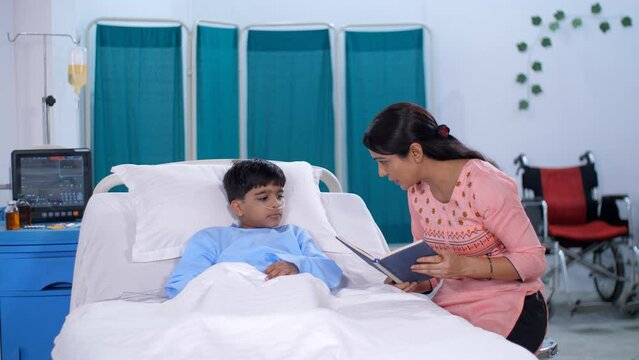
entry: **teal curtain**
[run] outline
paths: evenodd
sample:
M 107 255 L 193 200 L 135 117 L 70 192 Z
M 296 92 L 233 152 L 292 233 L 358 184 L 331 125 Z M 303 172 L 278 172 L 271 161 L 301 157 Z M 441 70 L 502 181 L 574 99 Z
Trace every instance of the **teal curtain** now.
M 412 102 L 425 106 L 424 47 L 423 30 L 414 30 L 375 32 L 361 32 L 349 31 L 345 32 L 346 62 L 346 116 L 348 179 L 349 191 L 358 194 L 363 198 L 388 242 L 393 243 L 412 241 L 406 195 L 403 190 L 385 178 L 379 178 L 376 162 L 372 160 L 367 149 L 362 144 L 362 137 L 368 125 L 377 113 L 390 104 L 397 102 Z
M 252 30 L 248 33 L 247 68 L 247 156 L 287 161 L 302 160 L 334 171 L 334 125 L 331 56 L 329 30 L 274 31 Z
M 97 25 L 96 34 L 96 46 L 93 141 L 94 165 L 94 179 L 95 183 L 110 173 L 111 166 L 123 163 L 150 164 L 184 160 L 184 120 L 182 54 L 181 44 L 182 34 L 180 27 L 130 27 Z
M 197 159 L 224 158 L 239 158 L 239 126 L 238 103 L 238 54 L 237 50 L 238 38 L 238 30 L 234 28 L 228 28 L 205 26 L 197 26 L 196 58 L 197 66 Z

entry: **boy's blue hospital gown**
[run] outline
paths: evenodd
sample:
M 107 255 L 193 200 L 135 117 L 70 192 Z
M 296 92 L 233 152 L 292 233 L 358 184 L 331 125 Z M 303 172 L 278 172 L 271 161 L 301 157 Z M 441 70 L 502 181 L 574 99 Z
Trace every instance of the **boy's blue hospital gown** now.
M 286 225 L 273 228 L 241 228 L 236 225 L 225 227 L 213 227 L 202 230 L 193 235 L 182 257 L 168 281 L 165 289 L 168 297 L 173 298 L 195 277 L 213 265 L 222 262 L 242 262 L 252 265 L 262 272 L 270 265 L 280 260 L 295 264 L 301 273 L 309 273 L 320 279 L 331 289 L 338 287 L 342 276 L 342 271 L 333 260 L 326 257 L 316 245 L 307 231 L 295 225 Z

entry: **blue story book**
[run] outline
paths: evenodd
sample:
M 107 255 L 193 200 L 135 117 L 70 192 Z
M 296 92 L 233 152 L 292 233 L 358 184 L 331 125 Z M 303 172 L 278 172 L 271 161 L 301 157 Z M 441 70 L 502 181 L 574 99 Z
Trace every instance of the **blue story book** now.
M 427 280 L 432 276 L 414 272 L 409 268 L 416 263 L 418 258 L 427 256 L 438 255 L 424 240 L 417 241 L 397 249 L 380 258 L 374 257 L 362 249 L 350 242 L 337 236 L 335 237 L 357 255 L 370 265 L 386 275 L 396 283 L 405 282 L 419 282 Z

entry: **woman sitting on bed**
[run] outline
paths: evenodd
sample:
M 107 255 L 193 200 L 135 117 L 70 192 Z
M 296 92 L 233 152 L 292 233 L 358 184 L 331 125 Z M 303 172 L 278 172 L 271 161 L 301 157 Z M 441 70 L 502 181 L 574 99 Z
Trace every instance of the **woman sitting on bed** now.
M 284 204 L 283 190 L 286 180 L 284 173 L 278 166 L 268 161 L 255 159 L 235 162 L 225 175 L 223 181 L 232 212 L 239 218 L 239 224 L 226 227 L 212 227 L 199 231 L 191 238 L 183 255 L 169 279 L 165 289 L 169 298 L 173 298 L 184 289 L 188 282 L 215 264 L 223 262 L 243 262 L 254 266 L 265 273 L 267 280 L 280 276 L 297 274 L 301 272 L 309 273 L 320 279 L 331 289 L 338 287 L 342 276 L 342 270 L 317 247 L 307 231 L 295 225 L 280 225 Z
M 430 275 L 433 279 L 419 283 L 401 283 L 393 285 L 407 292 L 429 292 L 443 279 L 443 284 L 432 300 L 450 312 L 466 319 L 474 325 L 499 334 L 533 352 L 539 348 L 545 335 L 547 323 L 546 303 L 542 294 L 543 284 L 540 279 L 545 270 L 545 249 L 540 243 L 522 207 L 515 181 L 486 161 L 482 154 L 468 148 L 450 134 L 447 125 L 439 125 L 429 112 L 415 104 L 399 103 L 389 106 L 377 115 L 364 134 L 363 142 L 378 165 L 379 176 L 386 177 L 407 191 L 413 238 L 417 240 L 424 239 L 439 255 L 421 258 L 412 267 L 413 271 Z

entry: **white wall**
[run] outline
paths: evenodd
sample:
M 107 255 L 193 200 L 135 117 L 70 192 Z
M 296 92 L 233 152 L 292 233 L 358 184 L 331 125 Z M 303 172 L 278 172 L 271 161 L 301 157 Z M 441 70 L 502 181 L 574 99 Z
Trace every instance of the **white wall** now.
M 0 184 L 8 184 L 10 180 L 10 154 L 13 149 L 37 146 L 43 143 L 42 120 L 42 98 L 44 94 L 44 71 L 43 50 L 44 46 L 42 37 L 19 37 L 14 43 L 10 43 L 7 38 L 7 32 L 13 36 L 19 32 L 50 32 L 50 8 L 48 2 L 37 0 L 26 0 L 20 1 L 0 0 L 0 66 L 3 70 L 0 75 Z M 3 206 L 9 200 L 10 190 L 0 190 L 0 202 Z M 48 94 L 53 94 L 50 61 L 46 61 L 48 65 Z M 47 41 L 48 56 L 51 56 L 51 41 Z
M 458 1 L 414 0 L 390 2 L 384 0 L 316 1 L 304 0 L 245 0 L 231 1 L 191 0 L 117 1 L 79 0 L 29 0 L 25 3 L 42 3 L 44 9 L 49 8 L 51 31 L 84 35 L 86 24 L 98 17 L 144 17 L 180 19 L 189 25 L 200 19 L 235 23 L 241 26 L 254 23 L 291 22 L 329 22 L 338 26 L 363 23 L 424 22 L 433 32 L 433 69 L 434 111 L 440 122 L 448 124 L 453 134 L 493 159 L 509 174 L 514 175 L 513 157 L 524 151 L 533 164 L 559 166 L 575 164 L 584 150 L 593 150 L 600 175 L 600 188 L 603 193 L 629 193 L 634 200 L 635 230 L 639 229 L 639 193 L 634 180 L 639 174 L 638 163 L 633 156 L 639 149 L 634 137 L 639 133 L 636 96 L 639 92 L 639 77 L 635 68 L 639 52 L 639 3 L 633 0 L 601 1 L 605 15 L 630 14 L 636 25 L 623 30 L 617 20 L 611 21 L 612 30 L 604 36 L 598 29 L 598 23 L 585 16 L 583 29 L 564 28 L 552 36 L 554 45 L 551 49 L 538 49 L 534 54 L 544 65 L 543 73 L 536 78 L 545 90 L 543 94 L 532 99 L 531 108 L 525 112 L 517 110 L 517 102 L 524 94 L 524 89 L 514 82 L 515 75 L 526 68 L 526 57 L 516 51 L 515 44 L 520 41 L 532 42 L 539 30 L 530 24 L 531 15 L 540 15 L 547 21 L 559 7 L 569 15 L 587 15 L 593 0 L 579 0 L 559 2 L 550 0 L 519 2 L 508 0 Z M 69 135 L 62 128 L 76 130 L 71 89 L 67 84 L 64 70 L 56 70 L 55 89 L 58 100 L 54 136 L 64 146 L 75 146 L 75 135 Z M 25 122 L 21 104 L 35 104 L 30 120 L 33 128 L 39 128 L 39 99 L 42 90 L 35 88 L 32 94 L 17 92 L 18 115 Z M 0 145 L 0 183 L 8 177 L 5 165 L 11 148 L 31 145 L 32 138 L 10 135 L 18 142 L 4 141 Z M 28 16 L 15 17 L 15 31 L 26 31 L 48 22 L 31 11 Z M 2 129 L 21 129 L 24 125 L 17 125 L 11 112 L 13 99 L 3 96 L 0 100 L 2 115 L 9 111 L 2 120 Z M 55 68 L 66 65 L 66 48 L 54 44 Z M 10 64 L 11 50 L 5 41 L 0 41 L 0 65 Z M 3 73 L 0 95 L 12 91 L 16 82 Z M 26 6 L 24 1 L 2 0 L 2 10 Z M 15 77 L 22 81 L 31 72 L 18 64 Z
M 17 147 L 27 147 L 42 144 L 43 140 L 42 123 L 42 99 L 45 94 L 44 85 L 44 41 L 42 37 L 32 37 L 26 36 L 17 38 L 15 43 L 8 45 L 13 48 L 15 74 L 13 81 L 14 85 L 17 126 Z M 13 25 L 12 34 L 20 32 L 50 32 L 51 27 L 50 12 L 50 5 L 46 2 L 38 0 L 13 1 Z M 46 40 L 47 54 L 47 94 L 58 95 L 53 92 L 53 79 L 51 63 L 51 43 L 57 40 Z
M 4 184 L 9 183 L 9 169 L 10 165 L 9 150 L 17 146 L 18 123 L 16 119 L 15 73 L 14 50 L 13 46 L 6 40 L 6 32 L 13 32 L 13 0 L 0 0 L 0 43 L 0 75 L 0 107 L 0 184 Z M 0 196 L 1 204 L 6 203 L 6 197 L 1 197 L 9 191 L 0 190 Z

